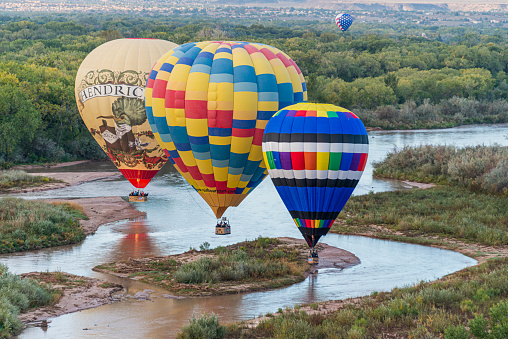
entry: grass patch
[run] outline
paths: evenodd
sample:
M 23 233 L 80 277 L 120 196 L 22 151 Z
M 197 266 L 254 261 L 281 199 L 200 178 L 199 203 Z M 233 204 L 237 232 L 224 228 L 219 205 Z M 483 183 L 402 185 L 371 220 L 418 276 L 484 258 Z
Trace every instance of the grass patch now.
M 508 245 L 508 198 L 475 192 L 465 189 L 453 187 L 436 187 L 432 189 L 385 192 L 351 197 L 344 209 L 339 216 L 338 221 L 332 227 L 332 231 L 353 234 L 357 232 L 356 227 L 370 224 L 383 225 L 390 229 L 403 232 L 407 235 L 416 236 L 423 234 L 457 238 L 465 241 L 488 245 Z
M 52 178 L 40 176 L 32 175 L 22 170 L 0 170 L 0 191 L 6 191 L 13 188 L 22 188 L 40 186 L 52 182 L 62 182 Z
M 20 332 L 23 328 L 23 324 L 19 321 L 17 317 L 20 312 L 24 312 L 30 309 L 51 304 L 59 296 L 59 292 L 55 291 L 51 291 L 49 287 L 45 284 L 41 285 L 34 279 L 23 279 L 19 276 L 8 272 L 8 268 L 0 263 L 0 338 L 8 338 L 15 334 Z
M 85 238 L 85 234 L 79 223 L 78 219 L 82 219 L 86 218 L 83 209 L 79 205 L 71 203 L 48 203 L 8 197 L 1 199 L 0 210 L 0 253 L 8 253 L 20 251 L 33 250 L 48 247 L 77 243 Z

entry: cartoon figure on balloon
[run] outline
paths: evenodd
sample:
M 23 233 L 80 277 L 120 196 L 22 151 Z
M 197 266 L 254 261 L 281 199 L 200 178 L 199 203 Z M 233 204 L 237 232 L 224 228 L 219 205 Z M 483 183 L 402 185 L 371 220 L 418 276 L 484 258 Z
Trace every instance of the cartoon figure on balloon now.
M 156 142 L 152 132 L 148 131 L 133 133 L 133 126 L 140 126 L 145 123 L 147 119 L 144 109 L 144 104 L 141 99 L 121 97 L 112 103 L 112 115 L 104 116 L 98 116 L 97 119 L 102 119 L 102 125 L 100 125 L 98 130 L 92 128 L 91 132 L 94 136 L 98 134 L 104 139 L 105 144 L 103 148 L 114 163 L 118 166 L 122 163 L 129 167 L 134 167 L 142 163 L 149 169 L 157 167 L 158 164 L 163 164 L 167 159 L 166 155 L 156 156 L 149 156 L 158 149 L 158 143 L 155 147 L 149 148 L 152 142 Z M 112 124 L 107 123 L 112 119 Z

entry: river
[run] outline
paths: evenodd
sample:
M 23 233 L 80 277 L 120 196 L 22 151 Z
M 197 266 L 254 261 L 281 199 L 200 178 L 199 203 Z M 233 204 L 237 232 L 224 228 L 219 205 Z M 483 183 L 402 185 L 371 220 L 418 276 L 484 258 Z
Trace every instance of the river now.
M 193 314 L 215 312 L 223 322 L 243 320 L 297 304 L 367 295 L 374 291 L 387 291 L 397 287 L 436 279 L 477 262 L 459 253 L 427 247 L 352 236 L 329 235 L 322 238 L 322 242 L 348 250 L 360 258 L 361 264 L 344 270 L 326 269 L 300 283 L 287 288 L 263 292 L 204 298 L 166 299 L 162 295 L 166 292 L 138 282 L 122 280 L 130 295 L 145 289 L 153 289 L 152 301 L 140 301 L 130 298 L 110 305 L 53 318 L 46 333 L 39 328 L 27 328 L 19 338 L 47 338 L 130 337 L 149 338 L 174 336 Z M 231 244 L 261 235 L 270 237 L 285 236 L 299 238 L 300 234 L 286 210 L 269 179 L 265 180 L 240 206 L 227 212 L 232 224 L 232 234 L 227 236 L 214 236 L 215 218 L 209 208 L 171 166 L 167 165 L 153 180 L 146 189 L 150 194 L 148 203 L 136 205 L 138 209 L 147 213 L 147 217 L 134 220 L 127 220 L 101 226 L 95 235 L 76 245 L 0 256 L 0 262 L 8 265 L 11 271 L 18 273 L 34 271 L 58 270 L 86 276 L 115 279 L 90 270 L 96 265 L 129 258 L 180 253 L 208 241 L 212 247 Z M 392 180 L 379 180 L 372 177 L 372 163 L 383 159 L 388 152 L 406 145 L 441 144 L 460 146 L 496 143 L 507 146 L 508 124 L 468 126 L 450 129 L 405 131 L 375 131 L 369 133 L 370 148 L 369 161 L 355 194 L 362 194 L 408 188 L 405 184 Z M 27 199 L 95 197 L 109 195 L 125 196 L 133 188 L 124 178 L 91 182 L 61 189 L 19 195 Z M 101 171 L 116 170 L 109 162 L 99 162 L 52 169 L 55 171 Z

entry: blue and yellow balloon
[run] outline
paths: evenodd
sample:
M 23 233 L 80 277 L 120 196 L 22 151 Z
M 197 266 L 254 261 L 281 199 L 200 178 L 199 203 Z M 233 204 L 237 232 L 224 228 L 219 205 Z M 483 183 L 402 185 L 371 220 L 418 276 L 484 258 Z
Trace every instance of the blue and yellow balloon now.
M 237 206 L 267 175 L 265 164 L 262 158 L 261 142 L 265 126 L 274 113 L 283 107 L 307 100 L 307 90 L 301 71 L 291 58 L 276 48 L 263 44 L 242 42 L 212 41 L 184 44 L 166 53 L 154 66 L 148 80 L 145 95 L 145 101 L 148 118 L 166 150 L 173 165 L 211 207 L 218 219 L 229 206 Z

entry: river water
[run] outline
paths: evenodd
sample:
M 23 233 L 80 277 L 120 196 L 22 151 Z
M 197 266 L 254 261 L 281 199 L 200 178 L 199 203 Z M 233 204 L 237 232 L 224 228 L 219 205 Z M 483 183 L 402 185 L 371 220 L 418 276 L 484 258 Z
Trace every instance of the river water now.
M 173 337 L 192 315 L 213 312 L 224 322 L 243 320 L 297 304 L 367 295 L 374 291 L 385 291 L 421 281 L 433 280 L 476 263 L 473 259 L 454 252 L 427 247 L 352 236 L 329 235 L 322 238 L 322 242 L 348 250 L 360 258 L 361 264 L 344 270 L 326 269 L 298 284 L 273 291 L 203 298 L 168 299 L 163 296 L 166 292 L 141 283 L 123 279 L 119 280 L 128 290 L 128 295 L 147 289 L 155 290 L 150 301 L 129 298 L 117 303 L 54 318 L 45 333 L 39 328 L 27 328 L 19 338 L 60 338 L 117 337 L 142 338 Z M 94 272 L 90 269 L 99 264 L 130 258 L 181 253 L 204 242 L 210 243 L 212 247 L 231 244 L 263 235 L 269 237 L 286 236 L 299 238 L 300 234 L 268 178 L 239 206 L 226 213 L 232 224 L 232 234 L 227 236 L 214 236 L 215 218 L 208 207 L 171 166 L 167 165 L 152 181 L 146 190 L 150 192 L 149 202 L 136 205 L 138 209 L 147 213 L 146 217 L 101 226 L 96 233 L 77 245 L 0 256 L 0 261 L 16 273 L 55 270 L 116 281 L 115 278 Z M 373 179 L 372 174 L 372 163 L 383 159 L 388 152 L 406 145 L 445 144 L 460 146 L 497 143 L 508 146 L 508 124 L 471 126 L 438 130 L 398 131 L 377 131 L 369 133 L 370 148 L 368 165 L 354 194 L 409 188 L 399 181 Z M 76 198 L 115 195 L 125 196 L 132 188 L 124 178 L 91 182 L 63 189 L 19 195 L 27 199 L 50 198 Z M 52 171 L 111 171 L 116 170 L 108 161 L 52 169 Z

